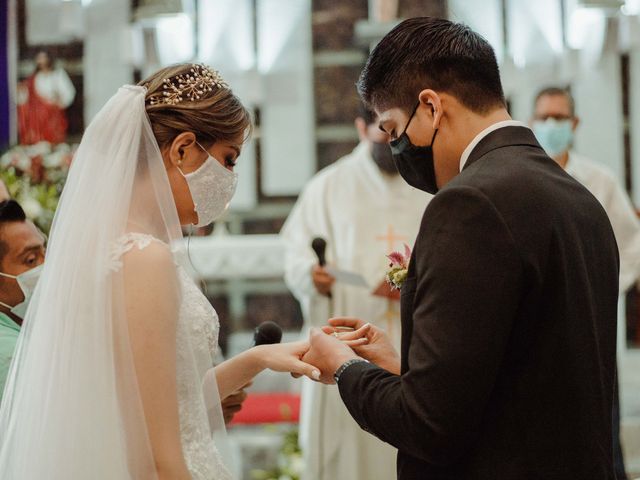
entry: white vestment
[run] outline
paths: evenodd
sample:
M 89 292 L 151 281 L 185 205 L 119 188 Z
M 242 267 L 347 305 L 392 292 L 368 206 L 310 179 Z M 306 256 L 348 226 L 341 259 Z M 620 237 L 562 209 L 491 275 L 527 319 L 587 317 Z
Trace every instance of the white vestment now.
M 572 151 L 570 151 L 566 170 L 569 174 L 581 183 L 594 195 L 604 208 L 609 218 L 617 241 L 620 257 L 620 291 L 625 292 L 640 276 L 640 223 L 629 198 L 625 191 L 611 172 L 598 164 Z
M 63 109 L 67 108 L 72 104 L 75 97 L 76 91 L 67 73 L 61 67 L 47 72 L 38 72 L 35 76 L 35 88 L 38 95 L 43 99 L 50 103 L 56 103 Z M 25 89 L 18 93 L 18 103 L 21 104 L 28 102 L 28 93 Z
M 412 247 L 426 206 L 432 196 L 408 186 L 399 175 L 391 176 L 383 174 L 372 160 L 367 142 L 363 142 L 353 152 L 317 174 L 307 185 L 282 230 L 282 235 L 287 244 L 286 282 L 301 304 L 307 325 L 316 326 L 326 325 L 329 316 L 352 316 L 361 318 L 389 331 L 393 341 L 399 348 L 401 329 L 398 302 L 371 295 L 372 291 L 381 284 L 389 267 L 386 255 L 395 250 L 404 252 L 403 243 Z M 387 480 L 396 477 L 395 465 L 396 449 L 361 430 L 342 403 L 337 387 L 306 381 L 303 388 L 300 438 L 306 461 L 305 480 Z M 319 295 L 313 286 L 311 271 L 319 259 L 310 247 L 314 237 L 323 237 L 327 243 L 327 263 L 340 269 L 361 274 L 369 285 L 369 289 L 338 283 L 334 284 L 331 299 Z

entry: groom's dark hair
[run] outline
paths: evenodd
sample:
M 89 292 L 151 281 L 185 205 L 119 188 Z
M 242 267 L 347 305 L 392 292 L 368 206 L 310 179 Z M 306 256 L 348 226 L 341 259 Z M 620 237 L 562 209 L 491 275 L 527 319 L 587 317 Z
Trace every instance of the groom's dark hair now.
M 485 39 L 465 25 L 431 17 L 418 17 L 403 21 L 384 37 L 371 53 L 357 84 L 359 93 L 366 104 L 380 112 L 391 108 L 400 108 L 408 112 L 415 106 L 420 91 L 427 89 L 449 93 L 457 98 L 465 107 L 479 114 L 489 113 L 492 109 L 506 105 L 494 50 Z
M 15 222 L 22 222 L 26 221 L 26 214 L 18 202 L 11 199 L 0 202 L 0 261 L 1 263 L 8 250 L 8 245 L 2 240 L 2 228 L 6 223 Z

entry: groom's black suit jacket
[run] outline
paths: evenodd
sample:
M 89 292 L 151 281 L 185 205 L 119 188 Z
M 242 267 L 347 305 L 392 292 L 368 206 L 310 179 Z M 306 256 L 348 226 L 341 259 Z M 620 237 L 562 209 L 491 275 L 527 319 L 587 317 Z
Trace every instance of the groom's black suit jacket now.
M 618 251 L 608 217 L 596 199 L 543 152 L 529 128 L 505 127 L 488 134 L 473 150 L 463 171 L 435 196 L 425 211 L 406 281 L 402 288 L 402 376 L 393 375 L 372 364 L 360 363 L 346 368 L 338 385 L 345 404 L 361 427 L 398 448 L 398 479 L 513 480 L 612 479 L 612 397 L 615 372 Z

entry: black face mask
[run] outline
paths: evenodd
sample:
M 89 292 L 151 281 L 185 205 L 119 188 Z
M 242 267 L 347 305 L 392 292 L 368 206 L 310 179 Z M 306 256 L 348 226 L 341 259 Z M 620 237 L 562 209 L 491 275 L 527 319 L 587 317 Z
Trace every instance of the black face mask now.
M 411 121 L 415 114 L 420 103 L 418 102 L 411 115 L 403 132 L 399 138 L 389 143 L 391 151 L 399 173 L 408 184 L 418 189 L 431 194 L 437 193 L 438 189 L 436 179 L 434 166 L 433 145 L 438 129 L 435 130 L 431 141 L 431 145 L 427 146 L 416 146 L 412 144 L 406 132 Z
M 384 173 L 392 175 L 397 175 L 398 171 L 390 148 L 389 144 L 385 142 L 371 142 L 371 153 L 373 160 L 381 171 Z

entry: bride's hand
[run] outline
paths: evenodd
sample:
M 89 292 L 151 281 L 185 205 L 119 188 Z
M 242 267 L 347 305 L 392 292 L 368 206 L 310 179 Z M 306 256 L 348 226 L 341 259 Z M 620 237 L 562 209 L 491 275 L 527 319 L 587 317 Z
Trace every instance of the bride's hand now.
M 316 380 L 320 379 L 320 372 L 315 366 L 305 363 L 301 359 L 309 349 L 309 341 L 299 341 L 295 342 L 265 345 L 260 345 L 253 348 L 255 354 L 264 367 L 277 372 L 289 372 L 298 376 L 305 375 L 310 378 Z

